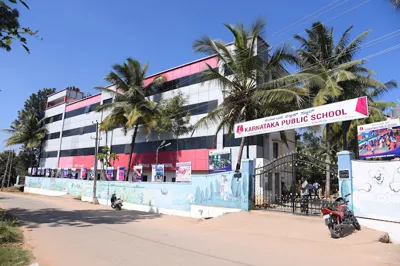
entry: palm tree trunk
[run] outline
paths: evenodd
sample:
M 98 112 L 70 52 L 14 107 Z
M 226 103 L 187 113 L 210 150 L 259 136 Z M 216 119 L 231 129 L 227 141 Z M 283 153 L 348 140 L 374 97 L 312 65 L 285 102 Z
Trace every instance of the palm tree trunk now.
M 347 150 L 347 134 L 349 129 L 350 123 L 350 121 L 343 121 L 341 125 L 343 134 L 343 150 Z
M 330 175 L 331 175 L 330 171 L 331 155 L 330 153 L 331 147 L 329 139 L 330 131 L 330 126 L 328 123 L 326 126 L 326 133 L 325 138 L 327 150 L 326 162 L 326 176 L 325 193 L 325 197 L 327 200 L 330 196 Z
M 135 141 L 137 134 L 138 129 L 138 125 L 136 124 L 134 127 L 134 132 L 132 136 L 130 153 L 128 163 L 127 169 L 127 173 L 125 179 L 125 181 L 129 180 L 130 169 L 131 167 L 133 151 L 134 151 Z
M 12 152 L 9 152 L 7 161 L 5 171 L 3 177 L 3 179 L 1 185 L 1 189 L 3 189 L 7 173 L 10 159 L 11 153 Z
M 245 143 L 245 137 L 242 137 L 242 138 L 238 154 L 236 167 L 236 171 L 240 170 L 241 166 L 241 163 L 243 151 Z
M 11 158 L 9 172 L 8 174 L 7 187 L 11 186 L 10 185 L 10 180 L 12 172 L 13 160 L 14 151 L 12 151 L 11 154 Z

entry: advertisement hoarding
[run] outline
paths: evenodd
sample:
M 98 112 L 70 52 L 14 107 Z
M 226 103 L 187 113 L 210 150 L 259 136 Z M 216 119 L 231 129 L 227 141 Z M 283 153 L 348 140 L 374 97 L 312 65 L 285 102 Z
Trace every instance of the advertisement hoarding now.
M 235 138 L 239 138 L 256 135 L 293 129 L 318 125 L 337 122 L 346 121 L 368 117 L 368 105 L 366 97 L 357 98 L 349 100 L 301 110 L 264 118 L 249 121 L 241 123 L 235 124 Z
M 156 165 L 152 165 L 152 177 L 151 181 L 154 182 L 163 182 L 164 178 L 164 164 L 160 164 Z
M 143 166 L 141 165 L 136 165 L 135 167 L 134 165 L 134 170 L 133 172 L 134 176 L 133 180 L 136 181 L 142 181 Z
M 191 181 L 191 177 L 192 163 L 190 162 L 177 162 L 176 165 L 176 182 L 189 182 Z
M 107 176 L 107 180 L 114 180 L 114 168 L 112 167 L 108 167 L 106 171 Z
M 400 123 L 400 118 L 390 119 L 381 122 L 358 126 L 358 134 L 357 136 L 358 140 L 359 158 L 362 159 L 371 158 L 394 157 L 400 156 L 400 129 L 399 131 Z
M 221 150 L 215 150 L 209 151 L 209 159 L 208 157 L 209 171 L 210 173 L 217 172 L 231 171 L 232 169 L 231 150 L 229 149 L 225 149 Z
M 119 166 L 118 169 L 118 180 L 120 181 L 124 181 L 125 177 L 125 167 L 123 166 Z

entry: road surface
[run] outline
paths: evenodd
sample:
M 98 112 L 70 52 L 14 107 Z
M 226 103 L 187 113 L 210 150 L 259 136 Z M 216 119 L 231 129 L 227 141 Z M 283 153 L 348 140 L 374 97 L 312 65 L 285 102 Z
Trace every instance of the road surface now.
M 33 248 L 35 259 L 41 266 L 88 265 L 102 266 L 108 265 L 255 265 L 400 265 L 400 245 L 383 244 L 376 241 L 381 233 L 364 228 L 360 231 L 338 240 L 331 239 L 328 231 L 320 218 L 312 218 L 266 212 L 235 213 L 208 220 L 202 220 L 129 211 L 115 211 L 105 206 L 96 206 L 76 200 L 70 197 L 49 197 L 24 194 L 0 193 L 0 207 L 7 208 L 10 212 L 19 217 L 24 227 L 28 242 Z

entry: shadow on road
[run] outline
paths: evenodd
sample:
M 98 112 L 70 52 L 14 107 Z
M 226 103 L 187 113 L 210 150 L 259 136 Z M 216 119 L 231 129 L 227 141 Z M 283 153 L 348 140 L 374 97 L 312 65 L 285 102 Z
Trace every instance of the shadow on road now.
M 51 227 L 67 226 L 84 227 L 89 227 L 96 224 L 125 224 L 130 222 L 148 219 L 152 219 L 162 217 L 158 214 L 134 211 L 100 210 L 71 210 L 71 211 L 52 208 L 48 208 L 35 210 L 31 210 L 22 208 L 12 208 L 7 211 L 20 219 L 20 224 L 29 228 L 37 228 L 43 225 L 47 225 Z

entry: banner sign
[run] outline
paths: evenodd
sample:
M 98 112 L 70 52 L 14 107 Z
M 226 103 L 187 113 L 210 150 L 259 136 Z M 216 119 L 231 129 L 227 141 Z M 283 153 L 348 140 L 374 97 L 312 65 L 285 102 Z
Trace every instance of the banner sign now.
M 232 169 L 231 150 L 229 149 L 225 149 L 221 150 L 215 150 L 209 151 L 209 156 L 208 160 L 209 166 L 209 172 L 216 172 L 231 171 Z
M 56 177 L 59 178 L 63 177 L 61 175 L 61 168 L 58 168 L 57 171 Z
M 358 139 L 359 157 L 362 159 L 370 158 L 391 157 L 400 156 L 400 127 L 400 118 L 390 119 L 381 122 L 358 126 Z
M 119 166 L 118 169 L 118 180 L 120 181 L 124 181 L 125 177 L 125 167 L 123 166 Z
M 157 165 L 152 165 L 152 182 L 163 182 L 164 178 L 164 166 L 163 164 L 159 164 Z
M 72 168 L 71 171 L 71 178 L 76 179 L 77 175 L 76 177 L 76 168 Z
M 135 167 L 134 165 L 134 170 L 133 172 L 134 176 L 133 180 L 136 181 L 142 181 L 143 166 L 141 165 L 136 165 Z
M 191 177 L 192 163 L 190 162 L 179 162 L 181 163 L 176 163 L 176 182 L 189 182 L 191 181 Z
M 365 97 L 358 98 L 349 100 L 301 110 L 263 118 L 236 124 L 235 125 L 235 138 L 239 138 L 256 135 L 293 129 L 318 125 L 337 122 L 365 118 L 369 116 L 367 98 Z
M 32 173 L 32 168 L 28 168 L 28 175 L 32 175 L 30 174 L 34 175 Z
M 46 177 L 50 177 L 50 172 L 52 171 L 48 168 L 46 168 L 45 171 L 45 175 Z
M 400 200 L 400 161 L 378 161 L 374 162 L 366 161 L 360 161 L 352 160 L 352 173 L 353 179 L 352 186 L 353 190 L 352 194 L 353 200 L 353 208 L 355 216 L 383 220 L 395 222 L 400 222 L 400 210 L 399 206 Z
M 114 175 L 113 177 L 114 173 L 114 168 L 112 167 L 108 167 L 107 170 L 107 179 L 110 180 L 114 180 Z
M 87 168 L 82 168 L 81 171 L 81 177 L 82 179 L 86 179 L 87 175 Z
M 32 173 L 33 176 L 35 176 L 37 172 L 37 168 L 33 168 Z
M 69 177 L 68 176 L 69 169 L 65 168 L 63 171 L 63 177 L 65 178 Z
M 89 174 L 89 178 L 90 180 L 94 180 L 95 177 L 94 168 L 91 168 Z

